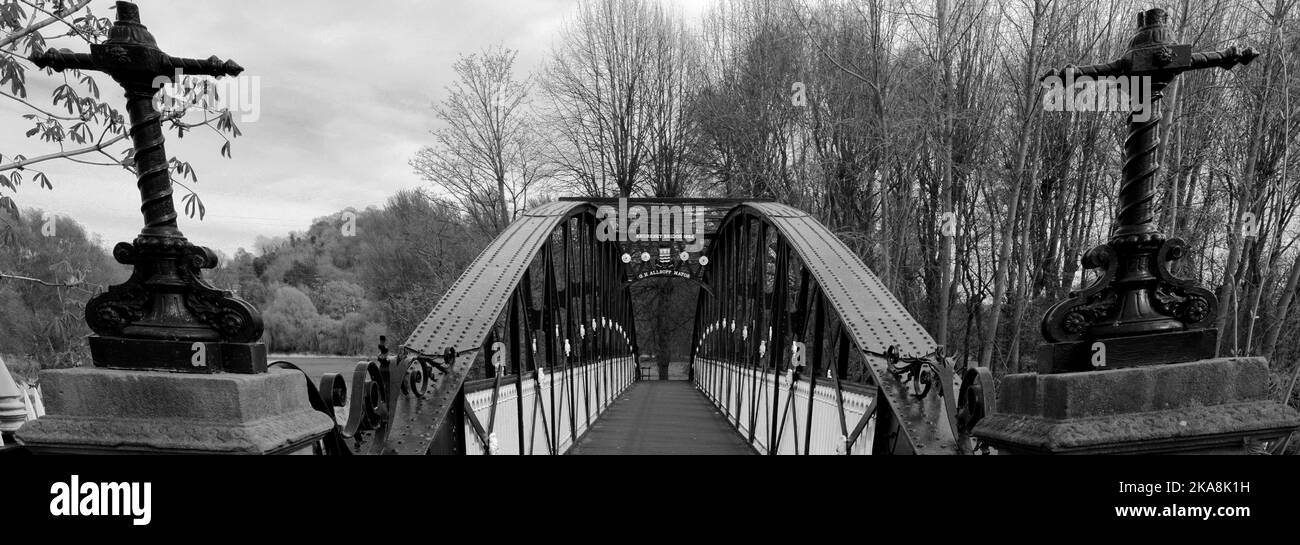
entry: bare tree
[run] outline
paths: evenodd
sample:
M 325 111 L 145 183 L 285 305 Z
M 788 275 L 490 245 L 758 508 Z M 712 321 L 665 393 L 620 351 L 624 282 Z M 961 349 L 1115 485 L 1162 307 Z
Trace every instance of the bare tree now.
M 698 90 L 701 80 L 698 41 L 681 19 L 670 12 L 660 10 L 653 13 L 653 24 L 656 35 L 652 42 L 653 53 L 647 61 L 649 65 L 649 81 L 646 87 L 648 112 L 651 120 L 646 149 L 645 171 L 646 189 L 651 195 L 661 197 L 678 197 L 687 195 L 700 183 L 697 157 L 702 141 L 699 134 L 696 113 Z
M 497 47 L 459 57 L 453 68 L 459 79 L 447 88 L 448 96 L 434 108 L 436 118 L 443 126 L 431 132 L 436 144 L 421 149 L 410 163 L 421 177 L 442 190 L 446 197 L 453 199 L 480 229 L 488 233 L 499 233 L 528 205 L 529 193 L 544 176 L 543 163 L 538 152 L 533 118 L 529 110 L 530 79 L 516 80 L 512 74 L 517 51 Z
M 1020 43 L 1013 50 L 1024 62 L 1003 59 L 1007 80 L 1014 82 L 1012 91 L 1016 101 L 1014 117 L 1015 131 L 1013 152 L 1014 162 L 1007 176 L 1013 183 L 1009 194 L 1010 204 L 998 249 L 993 291 L 987 329 L 984 336 L 980 358 L 980 366 L 990 366 L 996 342 L 1004 296 L 1008 293 L 1009 275 L 1013 240 L 1025 236 L 1013 227 L 1019 222 L 1019 212 L 1025 192 L 1024 186 L 1031 181 L 1027 175 L 1028 157 L 1042 107 L 1040 100 L 1041 88 L 1037 79 L 1042 70 L 1041 57 L 1049 26 L 1050 2 L 1043 0 L 1033 0 L 1032 4 L 1027 6 L 1027 28 L 1016 28 Z M 1023 308 L 1017 304 L 1017 316 L 1012 325 L 1018 327 L 1023 314 Z M 1032 198 L 1036 193 L 1031 188 L 1028 192 L 1031 199 L 1028 215 L 1032 214 L 1034 202 Z M 1013 348 L 1012 366 L 1016 365 L 1019 351 Z M 1017 277 L 1023 282 L 1024 275 Z M 1022 256 L 1022 262 L 1028 260 Z
M 691 66 L 685 57 L 687 42 L 680 22 L 657 3 L 646 0 L 580 0 L 576 13 L 563 27 L 553 55 L 545 70 L 544 87 L 550 100 L 549 123 L 556 132 L 550 152 L 558 177 L 572 189 L 587 195 L 630 195 L 642 185 L 647 164 L 654 170 L 651 177 L 657 183 L 681 181 L 681 156 L 684 143 L 681 118 L 685 87 L 682 79 Z

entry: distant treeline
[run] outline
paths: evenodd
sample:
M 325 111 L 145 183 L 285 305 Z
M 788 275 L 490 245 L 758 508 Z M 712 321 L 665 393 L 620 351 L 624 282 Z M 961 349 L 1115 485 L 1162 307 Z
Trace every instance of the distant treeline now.
M 85 302 L 108 286 L 125 280 L 130 273 L 111 258 L 96 236 L 89 234 L 74 220 L 59 216 L 49 216 L 38 210 L 28 209 L 9 219 L 9 224 L 0 235 L 0 352 L 11 372 L 33 378 L 37 367 L 53 368 L 73 366 L 89 358 L 84 338 L 90 332 L 83 319 Z
M 402 191 L 390 198 L 385 206 L 336 213 L 316 220 L 307 230 L 273 238 L 259 238 L 252 252 L 241 248 L 232 256 L 222 256 L 218 267 L 204 274 L 215 287 L 231 290 L 261 310 L 265 325 L 263 340 L 271 352 L 371 355 L 381 335 L 388 335 L 392 344 L 400 343 L 426 314 L 486 241 L 466 229 L 459 213 L 418 191 Z M 17 219 L 0 252 L 0 323 L 0 352 L 12 368 L 61 367 L 87 363 L 89 356 L 83 337 L 91 333 L 83 321 L 84 304 L 95 294 L 128 278 L 130 269 L 113 261 L 100 240 L 70 218 L 58 218 L 54 236 L 43 236 L 44 215 L 30 209 Z

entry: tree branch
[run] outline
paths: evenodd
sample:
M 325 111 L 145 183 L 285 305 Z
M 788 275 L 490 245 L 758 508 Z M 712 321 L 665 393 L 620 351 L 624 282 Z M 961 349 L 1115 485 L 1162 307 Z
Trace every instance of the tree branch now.
M 85 121 L 85 118 L 79 117 L 65 116 L 49 112 L 21 98 L 4 92 L 0 92 L 0 95 L 17 101 L 42 114 L 49 118 L 71 121 Z
M 128 133 L 122 133 L 100 143 L 94 145 L 67 151 L 62 151 L 6 164 L 0 165 L 0 172 L 15 169 L 21 169 L 33 164 L 55 159 L 72 157 L 88 153 L 98 152 L 128 137 Z
M 8 36 L 0 38 L 0 48 L 4 48 L 33 33 L 53 23 L 62 21 L 66 23 L 60 16 L 52 16 L 29 26 L 25 29 Z M 76 13 L 89 4 L 91 0 L 80 0 L 67 12 L 72 13 Z
M 84 285 L 84 282 L 66 283 L 52 283 L 40 279 L 11 274 L 0 272 L 0 279 L 17 280 L 35 283 L 48 287 L 60 287 L 69 288 L 78 287 Z
M 27 0 L 18 0 L 21 2 L 39 11 L 48 15 L 53 19 L 63 23 L 73 32 L 80 35 L 89 43 L 92 41 L 90 36 L 85 33 L 66 20 L 64 16 L 50 12 L 39 5 Z M 77 7 L 67 12 L 74 14 L 81 9 Z M 82 6 L 89 3 L 90 0 L 84 0 Z

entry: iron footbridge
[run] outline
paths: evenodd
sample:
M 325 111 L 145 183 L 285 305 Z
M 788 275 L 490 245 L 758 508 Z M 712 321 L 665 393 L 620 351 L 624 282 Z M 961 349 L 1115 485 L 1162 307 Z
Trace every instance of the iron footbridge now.
M 313 404 L 336 420 L 334 429 L 316 448 L 324 454 L 542 454 L 589 453 L 955 454 L 975 451 L 969 432 L 991 404 L 988 373 L 974 368 L 958 373 L 932 339 L 858 257 L 821 223 L 798 209 L 772 202 L 707 199 L 565 199 L 540 206 L 520 216 L 475 259 L 395 354 L 383 346 L 376 360 L 358 363 L 350 377 L 329 373 L 310 385 Z M 666 276 L 687 279 L 700 285 L 689 354 L 689 382 L 655 384 L 641 371 L 631 285 L 639 280 Z

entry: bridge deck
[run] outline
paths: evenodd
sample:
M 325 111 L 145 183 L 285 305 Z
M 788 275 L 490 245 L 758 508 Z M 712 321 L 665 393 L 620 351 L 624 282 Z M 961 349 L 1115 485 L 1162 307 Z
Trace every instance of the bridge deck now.
M 742 455 L 755 453 L 727 421 L 705 397 L 687 381 L 642 381 L 632 385 L 584 435 L 569 453 L 577 455 L 632 454 L 655 454 Z

